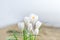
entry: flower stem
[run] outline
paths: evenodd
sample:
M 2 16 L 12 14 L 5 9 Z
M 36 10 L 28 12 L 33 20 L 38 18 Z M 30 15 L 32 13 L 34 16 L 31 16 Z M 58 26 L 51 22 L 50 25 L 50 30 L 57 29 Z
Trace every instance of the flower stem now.
M 28 40 L 27 34 L 27 30 L 23 30 L 23 40 Z
M 35 34 L 34 40 L 36 40 L 36 36 Z

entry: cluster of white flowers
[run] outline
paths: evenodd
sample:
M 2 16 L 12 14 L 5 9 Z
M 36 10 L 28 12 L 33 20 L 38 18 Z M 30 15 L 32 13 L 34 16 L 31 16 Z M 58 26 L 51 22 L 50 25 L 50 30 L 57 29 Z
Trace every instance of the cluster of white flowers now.
M 39 33 L 39 29 L 42 23 L 39 21 L 38 20 L 38 16 L 34 14 L 32 14 L 28 17 L 24 17 L 24 21 L 23 22 L 19 22 L 18 25 L 18 27 L 22 30 L 24 30 L 25 26 L 30 33 L 30 31 L 35 35 L 37 35 Z

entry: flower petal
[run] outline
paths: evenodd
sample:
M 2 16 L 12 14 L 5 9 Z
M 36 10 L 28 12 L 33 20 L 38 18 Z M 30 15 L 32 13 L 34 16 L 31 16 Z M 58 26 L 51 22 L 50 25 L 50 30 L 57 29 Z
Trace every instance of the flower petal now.
M 39 31 L 39 29 L 35 29 L 33 32 L 34 35 L 38 35 Z
M 33 24 L 38 20 L 38 16 L 34 14 L 31 14 L 30 17 L 31 21 Z
M 25 17 L 24 20 L 25 24 L 26 24 L 30 23 L 30 18 L 29 17 Z
M 40 28 L 42 24 L 42 22 L 38 21 L 36 23 L 36 28 Z
M 24 22 L 20 22 L 19 21 L 18 26 L 20 30 L 24 30 L 25 25 Z
M 28 23 L 28 31 L 31 31 L 33 27 L 31 23 Z

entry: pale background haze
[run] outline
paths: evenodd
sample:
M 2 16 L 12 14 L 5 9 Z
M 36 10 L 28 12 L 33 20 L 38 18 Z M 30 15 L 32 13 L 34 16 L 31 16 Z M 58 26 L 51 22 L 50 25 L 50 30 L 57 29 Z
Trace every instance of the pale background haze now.
M 39 20 L 42 22 L 52 25 L 57 26 L 57 27 L 60 26 L 60 0 L 0 0 L 0 28 L 4 28 L 1 26 L 3 26 L 16 23 L 23 19 L 23 17 L 28 15 L 32 13 L 34 13 L 38 15 L 39 16 Z

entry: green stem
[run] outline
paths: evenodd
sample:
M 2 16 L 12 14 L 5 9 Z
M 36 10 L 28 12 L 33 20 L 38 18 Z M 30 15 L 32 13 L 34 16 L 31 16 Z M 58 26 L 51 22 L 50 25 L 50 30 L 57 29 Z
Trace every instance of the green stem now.
M 35 34 L 34 40 L 36 40 L 36 36 Z
M 35 40 L 35 38 L 33 34 L 31 32 L 29 37 L 30 39 L 31 40 Z
M 28 40 L 27 34 L 27 30 L 23 30 L 23 38 L 24 40 Z

